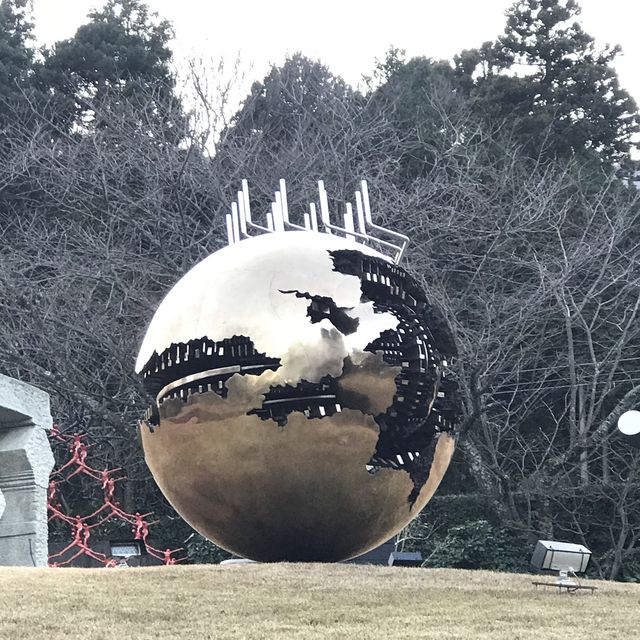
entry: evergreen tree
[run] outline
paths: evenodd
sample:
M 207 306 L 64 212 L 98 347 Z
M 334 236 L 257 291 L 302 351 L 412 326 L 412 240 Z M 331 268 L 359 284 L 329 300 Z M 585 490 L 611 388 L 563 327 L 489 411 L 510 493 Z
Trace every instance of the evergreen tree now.
M 425 175 L 434 167 L 434 148 L 444 145 L 454 148 L 465 131 L 469 130 L 468 113 L 465 102 L 457 88 L 458 80 L 450 64 L 446 61 L 438 61 L 422 57 L 404 61 L 403 52 L 393 48 L 388 51 L 385 61 L 379 62 L 374 76 L 383 82 L 371 93 L 368 108 L 385 114 L 395 128 L 397 137 L 403 141 L 398 159 L 401 177 L 409 180 Z
M 221 134 L 215 159 L 216 173 L 237 184 L 242 177 L 251 176 L 255 192 L 269 193 L 278 179 L 284 176 L 310 194 L 315 192 L 317 179 L 322 177 L 330 183 L 344 185 L 345 179 L 354 179 L 360 174 L 356 166 L 361 162 L 370 138 L 369 130 L 363 123 L 361 96 L 339 77 L 335 76 L 323 65 L 296 53 L 279 67 L 273 66 L 262 81 L 253 83 L 249 94 L 227 127 Z
M 485 118 L 494 120 L 505 119 L 512 123 L 516 136 L 528 154 L 534 156 L 566 158 L 576 154 L 592 155 L 606 162 L 623 162 L 628 158 L 633 134 L 640 130 L 637 106 L 629 94 L 620 86 L 617 75 L 611 64 L 620 51 L 619 47 L 597 48 L 593 39 L 576 20 L 581 10 L 575 0 L 518 0 L 508 12 L 505 33 L 494 43 L 486 43 L 479 49 L 465 51 L 456 57 L 456 70 L 462 86 L 473 102 L 475 110 Z
M 4 129 L 16 116 L 17 111 L 24 102 L 25 94 L 29 92 L 31 82 L 30 73 L 33 61 L 33 50 L 30 45 L 33 25 L 30 19 L 29 4 L 28 0 L 1 0 L 0 5 L 0 129 Z
M 343 112 L 355 95 L 352 89 L 340 78 L 332 75 L 326 67 L 299 54 L 295 54 L 280 67 L 273 67 L 262 82 L 255 82 L 242 107 L 233 118 L 232 131 L 234 136 L 255 135 L 259 134 L 270 147 L 289 144 L 299 134 L 300 126 L 306 123 L 312 124 L 314 130 L 319 130 L 336 116 L 334 111 L 337 106 Z
M 90 21 L 80 27 L 73 38 L 56 43 L 52 50 L 45 52 L 45 59 L 39 74 L 42 83 L 51 89 L 57 101 L 62 120 L 67 127 L 79 124 L 87 128 L 108 125 L 100 116 L 100 107 L 107 99 L 112 108 L 114 95 L 128 106 L 145 110 L 145 117 L 163 121 L 169 133 L 181 116 L 179 102 L 174 93 L 175 81 L 169 66 L 172 55 L 169 45 L 172 33 L 170 24 L 151 13 L 143 0 L 108 0 L 103 9 L 89 14 Z

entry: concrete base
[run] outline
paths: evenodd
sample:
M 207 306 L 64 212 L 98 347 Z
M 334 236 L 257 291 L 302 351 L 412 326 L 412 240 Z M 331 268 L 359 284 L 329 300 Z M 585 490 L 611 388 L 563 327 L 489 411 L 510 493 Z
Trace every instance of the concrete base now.
M 52 425 L 48 394 L 36 388 L 0 374 L 0 565 L 29 566 L 46 566 L 48 553 L 47 510 L 46 506 L 49 477 L 54 461 L 46 432 Z

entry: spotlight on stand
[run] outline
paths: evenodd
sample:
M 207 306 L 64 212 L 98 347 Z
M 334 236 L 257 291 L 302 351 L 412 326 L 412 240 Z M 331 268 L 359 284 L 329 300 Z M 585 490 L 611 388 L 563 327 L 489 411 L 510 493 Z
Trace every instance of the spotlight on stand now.
M 635 410 L 631 410 L 622 414 L 618 420 L 617 426 L 620 433 L 624 436 L 626 441 L 632 446 L 640 449 L 640 411 Z
M 558 573 L 558 578 L 556 584 L 560 586 L 571 587 L 579 587 L 577 580 L 577 574 L 585 572 L 590 561 L 591 551 L 584 546 L 577 544 L 542 540 L 538 540 L 531 559 L 531 565 L 533 569 L 541 573 Z

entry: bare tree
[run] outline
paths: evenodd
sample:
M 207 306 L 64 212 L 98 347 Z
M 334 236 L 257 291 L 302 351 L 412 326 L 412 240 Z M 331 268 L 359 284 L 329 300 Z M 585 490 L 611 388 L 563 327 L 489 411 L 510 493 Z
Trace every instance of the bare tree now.
M 93 436 L 97 451 L 110 466 L 123 466 L 130 478 L 126 508 L 133 511 L 136 499 L 152 509 L 159 496 L 148 488 L 148 474 L 136 443 L 135 425 L 148 400 L 133 372 L 134 358 L 146 325 L 162 296 L 183 273 L 224 243 L 224 214 L 243 178 L 250 178 L 256 211 L 266 207 L 279 177 L 289 178 L 293 214 L 316 195 L 316 180 L 323 177 L 335 199 L 349 199 L 360 177 L 369 179 L 376 218 L 412 236 L 408 265 L 452 324 L 460 354 L 456 365 L 463 411 L 459 444 L 474 487 L 460 487 L 487 499 L 504 524 L 527 534 L 578 537 L 597 549 L 600 574 L 617 578 L 635 553 L 640 505 L 636 456 L 625 450 L 613 432 L 617 415 L 638 401 L 640 380 L 638 374 L 640 257 L 637 240 L 640 210 L 637 193 L 591 166 L 541 164 L 522 159 L 507 130 L 487 131 L 441 87 L 429 94 L 430 138 L 419 139 L 396 125 L 394 107 L 353 91 L 320 66 L 297 58 L 288 69 L 275 71 L 252 92 L 235 118 L 228 119 L 227 89 L 209 95 L 200 81 L 200 113 L 170 137 L 152 133 L 161 123 L 141 103 L 101 100 L 92 131 L 52 134 L 53 121 L 43 112 L 16 119 L 0 148 L 0 239 L 7 250 L 0 253 L 0 348 L 4 372 L 21 377 L 53 393 L 55 415 L 67 426 L 80 425 Z M 421 146 L 419 157 L 429 157 L 429 173 L 409 180 L 401 160 Z
M 606 547 L 599 527 L 614 500 L 619 525 L 615 530 L 618 561 L 600 563 L 603 575 L 618 576 L 625 550 L 631 555 L 635 539 L 631 522 L 638 506 L 634 455 L 622 450 L 613 430 L 619 414 L 637 403 L 640 396 L 637 349 L 640 339 L 638 318 L 640 274 L 636 237 L 640 212 L 638 195 L 610 175 L 581 175 L 581 166 L 533 166 L 520 160 L 516 149 L 503 139 L 501 158 L 493 164 L 486 151 L 496 140 L 480 138 L 464 147 L 464 160 L 453 158 L 449 150 L 440 150 L 442 168 L 414 186 L 416 205 L 403 208 L 411 214 L 407 228 L 422 229 L 413 252 L 413 267 L 420 272 L 453 323 L 460 352 L 457 368 L 465 411 L 460 447 L 482 493 L 489 495 L 504 521 L 534 536 L 573 533 L 577 528 L 566 524 L 569 512 L 580 522 L 583 540 Z M 603 516 L 592 510 L 580 517 L 578 502 L 596 491 Z

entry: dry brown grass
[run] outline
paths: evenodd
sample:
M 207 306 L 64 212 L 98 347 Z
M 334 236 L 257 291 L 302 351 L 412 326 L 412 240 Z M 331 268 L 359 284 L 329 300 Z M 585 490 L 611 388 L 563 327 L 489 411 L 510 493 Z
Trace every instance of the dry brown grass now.
M 554 591 L 534 591 L 530 576 L 468 571 L 412 569 L 342 565 L 275 564 L 230 566 L 188 566 L 165 568 L 95 570 L 0 568 L 0 640 L 72 639 L 113 640 L 250 638 L 255 639 L 291 638 L 310 639 L 431 638 L 441 640 L 598 639 L 640 638 L 640 586 L 590 581 L 599 588 L 596 594 L 557 595 Z

